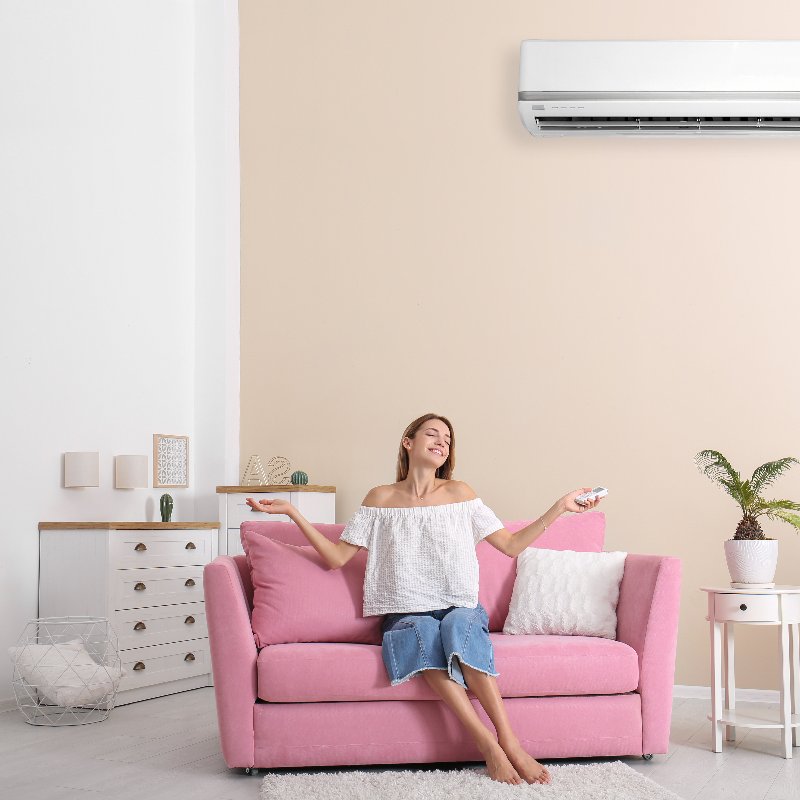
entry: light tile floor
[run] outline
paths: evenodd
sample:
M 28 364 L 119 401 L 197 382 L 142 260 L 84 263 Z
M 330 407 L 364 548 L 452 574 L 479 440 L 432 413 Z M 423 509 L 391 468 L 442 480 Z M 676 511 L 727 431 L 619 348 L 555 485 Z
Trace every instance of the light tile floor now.
M 0 798 L 32 800 L 185 800 L 258 800 L 261 777 L 228 770 L 219 754 L 213 689 L 201 689 L 116 708 L 104 722 L 80 727 L 50 728 L 28 726 L 16 710 L 0 714 Z M 782 759 L 778 732 L 740 729 L 736 743 L 726 743 L 722 754 L 711 753 L 707 700 L 676 699 L 674 705 L 670 750 L 666 755 L 656 755 L 650 763 L 638 758 L 622 759 L 628 765 L 687 800 L 800 800 L 800 748 L 795 748 L 793 760 Z

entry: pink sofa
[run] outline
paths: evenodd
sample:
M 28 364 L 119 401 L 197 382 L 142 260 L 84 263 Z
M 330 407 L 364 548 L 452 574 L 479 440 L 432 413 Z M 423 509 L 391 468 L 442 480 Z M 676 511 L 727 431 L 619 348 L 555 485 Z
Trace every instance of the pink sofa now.
M 204 568 L 205 597 L 222 753 L 229 768 L 260 768 L 466 761 L 481 760 L 480 753 L 445 706 L 419 677 L 392 688 L 385 674 L 379 645 L 342 643 L 275 644 L 257 650 L 250 623 L 253 589 L 245 556 L 220 556 Z M 517 735 L 529 752 L 540 758 L 646 755 L 667 752 L 669 734 L 679 602 L 680 563 L 677 558 L 628 554 L 619 595 L 617 640 L 575 636 L 512 636 L 501 633 L 509 605 L 517 564 L 484 542 L 477 545 L 480 565 L 480 600 L 489 614 L 500 688 Z M 560 518 L 533 546 L 586 551 L 602 551 L 605 517 L 600 512 Z M 308 544 L 292 522 L 245 522 L 242 527 L 291 544 Z M 337 539 L 344 525 L 317 525 L 328 538 Z M 506 522 L 506 527 L 515 532 L 527 522 Z

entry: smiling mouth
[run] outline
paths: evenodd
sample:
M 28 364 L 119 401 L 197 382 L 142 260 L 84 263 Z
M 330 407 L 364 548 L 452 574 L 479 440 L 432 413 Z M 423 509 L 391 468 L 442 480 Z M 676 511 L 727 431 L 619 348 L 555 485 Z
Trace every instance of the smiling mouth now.
M 429 450 L 434 453 L 440 456 L 443 456 L 443 452 L 440 449 L 436 448 L 430 448 Z

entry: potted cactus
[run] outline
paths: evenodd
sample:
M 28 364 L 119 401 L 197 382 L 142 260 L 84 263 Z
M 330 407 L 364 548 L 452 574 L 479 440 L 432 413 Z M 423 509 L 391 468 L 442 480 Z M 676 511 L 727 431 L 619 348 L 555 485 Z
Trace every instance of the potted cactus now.
M 796 529 L 800 529 L 800 515 L 791 512 L 800 511 L 800 504 L 789 500 L 768 500 L 762 497 L 762 491 L 794 464 L 800 463 L 797 459 L 789 457 L 766 463 L 756 468 L 750 479 L 742 480 L 741 476 L 720 452 L 712 450 L 704 450 L 695 455 L 695 462 L 701 473 L 721 486 L 740 506 L 742 515 L 732 539 L 725 541 L 725 553 L 733 588 L 766 588 L 774 586 L 774 576 L 777 564 L 778 550 L 778 540 L 766 537 L 757 519 L 763 516 L 770 520 L 786 521 Z

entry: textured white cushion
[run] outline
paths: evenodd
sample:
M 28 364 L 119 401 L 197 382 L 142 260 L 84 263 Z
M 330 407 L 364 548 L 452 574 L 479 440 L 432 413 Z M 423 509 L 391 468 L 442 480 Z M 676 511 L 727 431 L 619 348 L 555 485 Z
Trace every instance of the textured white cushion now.
M 612 639 L 616 638 L 616 609 L 626 556 L 625 552 L 591 552 L 559 551 L 529 547 L 517 558 L 517 572 L 509 612 L 502 631 L 508 634 L 551 634 L 597 636 Z
M 36 688 L 45 700 L 55 705 L 70 708 L 82 705 L 95 705 L 116 689 L 124 672 L 120 665 L 106 666 L 96 663 L 79 639 L 61 644 L 30 644 L 8 648 L 11 659 L 19 674 L 28 684 Z

